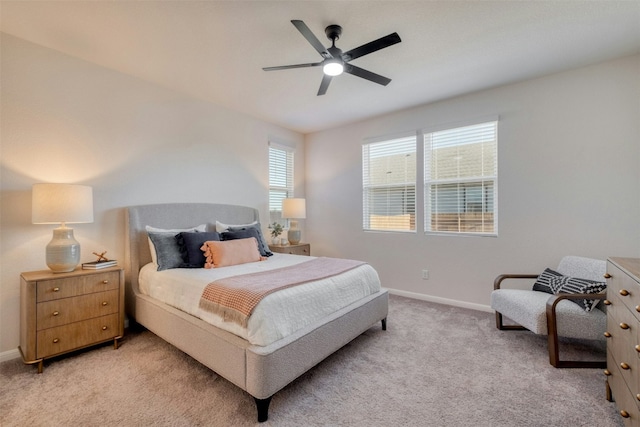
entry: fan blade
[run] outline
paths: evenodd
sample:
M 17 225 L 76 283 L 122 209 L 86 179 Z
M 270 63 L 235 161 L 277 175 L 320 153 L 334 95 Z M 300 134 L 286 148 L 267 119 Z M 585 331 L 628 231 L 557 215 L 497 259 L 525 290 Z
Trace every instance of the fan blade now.
M 319 62 L 315 63 L 307 63 L 303 64 L 287 65 L 283 66 L 263 67 L 262 69 L 265 71 L 281 70 L 298 68 L 313 67 L 318 66 L 322 64 L 322 62 Z
M 320 87 L 318 91 L 317 96 L 323 95 L 325 94 L 332 79 L 332 76 L 331 76 L 324 74 L 323 77 Z
M 315 49 L 319 54 L 325 58 L 332 58 L 332 56 L 323 45 L 311 31 L 308 27 L 303 21 L 299 20 L 291 20 L 292 23 L 305 38 Z
M 374 73 L 351 64 L 345 64 L 344 72 L 360 77 L 379 84 L 385 86 L 392 81 L 390 79 L 385 77 Z
M 343 60 L 346 62 L 371 53 L 398 43 L 402 41 L 397 33 L 393 33 L 388 35 L 363 45 L 355 48 L 343 54 Z

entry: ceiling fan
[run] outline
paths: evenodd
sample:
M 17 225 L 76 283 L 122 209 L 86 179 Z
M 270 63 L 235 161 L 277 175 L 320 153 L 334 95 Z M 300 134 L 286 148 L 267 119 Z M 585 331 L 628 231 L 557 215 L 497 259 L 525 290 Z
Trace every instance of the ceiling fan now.
M 300 20 L 290 21 L 323 58 L 321 62 L 269 67 L 264 67 L 263 71 L 268 71 L 300 68 L 322 66 L 324 74 L 317 95 L 324 95 L 333 77 L 345 72 L 385 86 L 392 80 L 351 64 L 349 62 L 360 57 L 401 42 L 399 35 L 395 32 L 345 52 L 335 46 L 335 41 L 341 36 L 342 28 L 338 25 L 330 25 L 325 28 L 325 34 L 333 42 L 331 47 L 325 48 L 304 22 Z

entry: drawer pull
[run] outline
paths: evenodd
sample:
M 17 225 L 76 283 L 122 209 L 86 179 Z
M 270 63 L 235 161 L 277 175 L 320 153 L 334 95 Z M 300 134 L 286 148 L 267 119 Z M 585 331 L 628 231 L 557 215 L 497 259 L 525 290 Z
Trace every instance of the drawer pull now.
M 59 314 L 59 312 L 57 311 L 55 311 L 51 314 L 54 316 L 58 316 Z
M 639 402 L 640 400 L 640 394 L 637 394 L 636 397 Z
M 621 364 L 620 362 L 620 367 L 625 370 L 629 370 L 630 368 L 630 367 L 627 363 L 623 362 Z
M 104 284 L 108 284 L 109 283 L 108 280 L 103 280 L 102 284 L 103 283 Z
M 606 273 L 602 276 L 606 279 L 613 277 L 608 273 Z
M 606 338 L 610 338 L 612 336 L 607 330 L 605 333 L 604 331 L 604 335 Z
M 629 413 L 623 410 L 620 410 L 620 415 L 624 418 L 628 418 L 630 417 Z
M 635 350 L 639 353 L 640 353 L 640 344 L 635 346 Z
M 103 301 L 102 304 L 102 306 L 107 306 L 108 304 L 108 302 L 107 301 Z
M 629 295 L 629 291 L 625 289 L 621 289 L 619 292 L 619 294 L 623 296 L 627 296 Z
M 623 322 L 624 323 L 620 323 L 620 328 L 626 330 L 630 328 L 629 325 Z
M 102 329 L 104 331 L 108 329 L 108 327 L 107 326 L 103 326 Z
M 604 304 L 608 306 L 609 305 L 611 305 L 611 301 L 607 299 L 606 298 L 603 302 Z
M 603 371 L 606 376 L 611 376 L 611 372 L 607 369 L 606 369 Z
M 640 312 L 640 305 L 637 305 L 635 308 L 637 312 Z
M 53 341 L 53 343 L 58 343 L 59 341 L 59 339 L 58 338 L 54 338 Z
M 53 292 L 59 292 L 60 290 L 60 288 L 58 287 L 54 287 L 53 290 Z

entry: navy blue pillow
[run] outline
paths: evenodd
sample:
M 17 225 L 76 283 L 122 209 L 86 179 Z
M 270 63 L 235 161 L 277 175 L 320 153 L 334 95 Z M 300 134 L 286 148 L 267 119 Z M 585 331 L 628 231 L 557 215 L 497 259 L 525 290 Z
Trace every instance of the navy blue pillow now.
M 183 262 L 180 266 L 180 268 L 203 268 L 206 261 L 203 251 L 200 249 L 205 242 L 210 241 L 220 241 L 220 235 L 216 232 L 181 232 L 175 236 L 177 242 L 182 256 Z
M 222 240 L 232 240 L 248 238 L 254 237 L 256 240 L 258 249 L 261 255 L 267 257 L 273 255 L 271 252 L 265 251 L 263 249 L 260 240 L 260 235 L 258 231 L 254 228 L 246 228 L 240 230 L 228 231 L 221 233 Z
M 258 247 L 259 251 L 262 256 L 268 257 L 273 255 L 273 253 L 269 251 L 269 247 L 264 237 L 259 223 L 256 224 L 239 226 L 229 226 L 228 232 L 232 232 L 250 230 L 255 230 L 258 235 L 251 235 L 247 237 L 256 237 L 258 243 Z

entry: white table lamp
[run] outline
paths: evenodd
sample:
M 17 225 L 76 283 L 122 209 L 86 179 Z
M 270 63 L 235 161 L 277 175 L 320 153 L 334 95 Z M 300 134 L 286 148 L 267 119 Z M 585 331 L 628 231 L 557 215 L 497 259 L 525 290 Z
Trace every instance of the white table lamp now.
M 55 273 L 69 272 L 74 270 L 80 261 L 80 244 L 74 238 L 73 229 L 66 226 L 67 223 L 93 223 L 93 201 L 92 188 L 88 186 L 68 184 L 34 184 L 32 188 L 32 224 L 62 224 L 53 230 L 53 238 L 46 248 L 46 262 L 49 268 Z
M 290 223 L 290 227 L 288 231 L 288 240 L 290 244 L 298 244 L 301 239 L 301 231 L 298 227 L 298 223 L 297 219 L 302 219 L 306 218 L 306 200 L 302 198 L 287 198 L 282 201 L 282 217 L 291 219 Z

